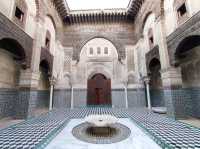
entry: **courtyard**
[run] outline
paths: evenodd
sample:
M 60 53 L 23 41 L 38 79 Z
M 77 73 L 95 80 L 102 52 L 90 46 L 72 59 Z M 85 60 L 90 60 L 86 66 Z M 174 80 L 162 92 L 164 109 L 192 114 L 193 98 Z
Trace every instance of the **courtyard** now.
M 139 149 L 142 148 L 149 148 L 148 142 L 149 144 L 155 146 L 151 148 L 174 148 L 181 149 L 196 148 L 194 149 L 200 148 L 200 129 L 161 115 L 156 114 L 144 109 L 123 109 L 101 108 L 83 108 L 81 109 L 61 109 L 52 111 L 47 114 L 42 115 L 37 118 L 30 119 L 28 120 L 1 130 L 0 133 L 0 148 L 4 149 L 11 148 L 15 149 L 28 148 L 26 149 L 36 148 L 40 149 L 45 148 L 49 149 L 53 148 L 66 149 L 74 148 L 78 149 L 99 148 L 116 148 L 115 144 L 99 146 L 97 145 L 93 145 L 89 143 L 85 143 L 73 137 L 70 130 L 81 122 L 84 117 L 91 114 L 108 114 L 113 115 L 120 119 L 120 123 L 126 123 L 131 130 L 131 136 L 123 142 L 127 145 L 134 143 L 133 146 L 129 146 L 129 148 L 134 146 Z M 135 145 L 135 138 L 140 138 Z M 120 148 L 120 141 L 117 145 Z M 124 146 L 122 140 L 121 146 Z M 59 141 L 55 139 L 58 137 Z M 147 143 L 144 143 L 145 140 Z M 135 133 L 139 135 L 135 135 Z
M 124 149 L 200 149 L 200 14 L 200 0 L 194 0 L 5 0 L 0 0 L 0 149 Z

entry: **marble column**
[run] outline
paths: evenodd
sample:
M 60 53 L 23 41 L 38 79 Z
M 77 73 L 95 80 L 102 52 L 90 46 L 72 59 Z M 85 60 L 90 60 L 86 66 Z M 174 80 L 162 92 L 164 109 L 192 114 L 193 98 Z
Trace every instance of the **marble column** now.
M 148 109 L 151 110 L 152 109 L 151 102 L 150 92 L 150 88 L 149 83 L 150 83 L 150 79 L 151 78 L 147 77 L 142 78 L 144 79 L 145 87 L 146 87 L 147 99 Z
M 123 82 L 122 80 L 122 83 L 124 87 L 124 91 L 125 103 L 125 107 L 128 108 L 128 94 L 127 90 L 128 86 L 128 80 L 126 78 Z
M 50 84 L 50 93 L 49 106 L 49 110 L 50 112 L 53 108 L 53 99 L 54 85 L 55 85 L 57 80 L 55 80 L 57 79 L 53 76 L 49 78 Z
M 71 85 L 71 109 L 74 109 L 74 94 L 73 96 L 74 92 L 73 94 L 74 90 L 73 85 Z
M 128 108 L 128 97 L 127 88 L 128 84 L 127 83 L 124 85 L 125 93 L 125 98 L 126 104 L 126 108 Z

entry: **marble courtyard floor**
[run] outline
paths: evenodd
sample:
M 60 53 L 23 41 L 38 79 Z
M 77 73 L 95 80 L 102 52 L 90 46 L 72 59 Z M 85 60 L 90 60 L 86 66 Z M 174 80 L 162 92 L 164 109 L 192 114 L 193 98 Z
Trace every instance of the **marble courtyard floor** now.
M 148 138 L 157 145 L 159 145 L 159 148 L 163 148 L 192 149 L 200 149 L 200 129 L 186 124 L 181 122 L 176 121 L 167 117 L 153 113 L 144 109 L 123 109 L 101 108 L 84 108 L 80 109 L 61 109 L 52 111 L 46 114 L 44 114 L 36 118 L 30 119 L 1 130 L 0 131 L 0 149 L 31 149 L 35 148 L 39 149 L 46 148 L 51 148 L 51 145 L 55 145 L 57 137 L 62 136 L 64 131 L 69 131 L 70 127 L 74 126 L 75 123 L 79 123 L 85 116 L 92 114 L 110 114 L 115 116 L 119 118 L 121 122 L 127 123 L 133 135 L 134 135 L 133 131 L 139 130 L 136 132 L 143 132 L 144 137 Z M 73 138 L 70 138 L 66 133 L 66 144 L 69 145 L 71 141 L 68 141 Z M 68 149 L 80 145 L 75 143 L 67 148 Z M 90 148 L 90 146 L 81 147 L 77 147 L 77 149 L 81 148 L 83 149 Z M 102 145 L 96 146 L 91 147 L 101 149 Z M 149 146 L 144 142 L 138 142 L 136 143 L 141 143 L 147 147 Z M 61 149 L 61 147 L 57 146 L 56 149 Z M 129 137 L 126 141 L 131 140 Z M 76 139 L 73 143 L 77 141 Z M 134 142 L 129 142 L 130 144 Z M 77 122 L 74 120 L 78 120 Z
M 51 143 L 47 145 L 46 149 L 57 149 L 55 148 L 64 149 L 70 149 L 73 145 L 73 149 L 162 149 L 154 141 L 139 128 L 129 119 L 125 118 L 121 118 L 118 122 L 126 126 L 131 130 L 131 134 L 128 138 L 116 143 L 107 144 L 94 144 L 81 141 L 74 137 L 71 132 L 72 132 L 73 128 L 78 125 L 84 123 L 84 120 L 82 119 L 72 119 L 68 124 L 55 138 Z M 84 136 L 84 138 L 87 138 L 87 136 Z

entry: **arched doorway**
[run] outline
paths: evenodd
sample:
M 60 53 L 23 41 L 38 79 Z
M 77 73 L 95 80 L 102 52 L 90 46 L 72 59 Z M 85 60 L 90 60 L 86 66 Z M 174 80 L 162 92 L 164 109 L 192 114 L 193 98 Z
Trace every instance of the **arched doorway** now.
M 50 73 L 50 68 L 49 64 L 46 60 L 42 60 L 40 63 L 39 67 L 40 75 L 38 86 L 38 96 L 36 106 L 34 112 L 34 116 L 37 116 L 44 113 L 48 112 L 49 108 L 49 104 L 50 88 L 50 83 L 49 79 Z
M 163 107 L 165 106 L 165 102 L 162 93 L 163 95 L 162 88 L 162 82 L 160 70 L 161 70 L 161 65 L 159 59 L 155 58 L 153 58 L 150 62 L 149 66 L 150 76 L 150 91 L 151 101 L 152 107 Z
M 88 84 L 87 99 L 87 105 L 90 106 L 110 106 L 112 105 L 111 96 L 111 80 L 106 78 L 104 75 L 100 74 L 95 74 L 93 77 L 88 80 Z

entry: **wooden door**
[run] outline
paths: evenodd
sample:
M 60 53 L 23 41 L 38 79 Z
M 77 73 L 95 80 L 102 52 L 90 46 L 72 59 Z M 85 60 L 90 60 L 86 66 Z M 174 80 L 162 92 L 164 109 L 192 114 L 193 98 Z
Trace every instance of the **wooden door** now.
M 96 74 L 96 75 L 91 78 L 93 79 L 88 80 L 88 87 L 87 100 L 87 104 L 89 105 L 98 106 L 111 106 L 111 80 L 106 78 L 104 75 L 100 74 Z

